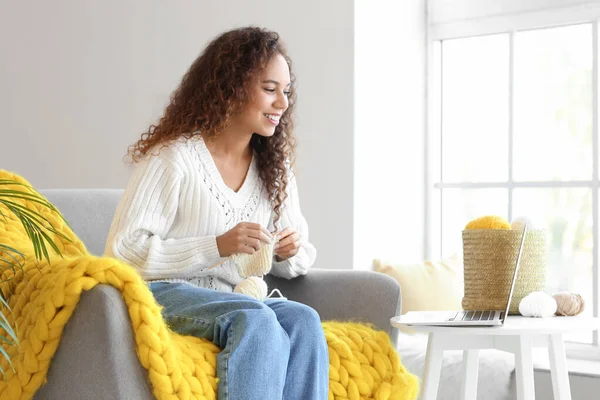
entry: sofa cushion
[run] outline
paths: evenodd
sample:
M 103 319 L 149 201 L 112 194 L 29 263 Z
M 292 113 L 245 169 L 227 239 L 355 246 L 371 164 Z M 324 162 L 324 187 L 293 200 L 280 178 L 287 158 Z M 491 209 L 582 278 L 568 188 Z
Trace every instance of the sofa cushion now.
M 427 261 L 415 264 L 395 264 L 377 259 L 373 260 L 373 270 L 389 275 L 397 280 L 401 287 L 402 305 L 402 314 L 412 311 L 447 310 L 462 310 L 461 302 L 463 295 L 463 278 L 462 263 L 458 255 L 438 261 Z
M 85 244 L 86 248 L 91 254 L 99 256 L 103 255 L 107 236 L 118 203 L 123 193 L 123 189 L 47 189 L 39 191 L 51 203 L 59 209 L 77 236 Z

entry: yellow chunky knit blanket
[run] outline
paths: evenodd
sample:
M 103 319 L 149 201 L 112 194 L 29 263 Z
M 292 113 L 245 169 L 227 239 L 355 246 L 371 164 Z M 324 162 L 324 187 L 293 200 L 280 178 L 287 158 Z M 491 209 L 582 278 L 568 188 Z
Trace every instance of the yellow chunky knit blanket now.
M 71 244 L 54 235 L 50 235 L 65 257 L 51 256 L 51 263 L 35 260 L 33 248 L 20 222 L 0 205 L 0 211 L 9 217 L 5 220 L 0 217 L 0 243 L 20 250 L 25 256 L 23 273 L 18 272 L 10 283 L 3 283 L 0 288 L 7 294 L 12 313 L 5 309 L 1 310 L 16 331 L 20 344 L 16 347 L 3 343 L 4 350 L 10 355 L 16 372 L 12 370 L 3 356 L 1 366 L 6 373 L 6 380 L 0 379 L 0 400 L 31 399 L 38 388 L 45 383 L 47 371 L 59 344 L 62 333 L 84 290 L 89 290 L 99 284 L 109 284 L 120 290 L 127 305 L 137 346 L 136 351 L 142 365 L 148 372 L 154 395 L 159 399 L 215 399 L 217 384 L 215 365 L 219 348 L 210 342 L 189 336 L 183 336 L 170 331 L 161 316 L 161 309 L 136 270 L 117 259 L 89 255 L 83 244 L 55 212 L 47 209 L 34 202 L 14 199 L 29 209 L 34 209 L 48 219 L 58 231 L 71 239 Z M 406 371 L 386 334 L 363 324 L 340 322 L 323 322 L 330 353 L 330 376 L 329 399 L 415 399 L 418 391 L 418 378 Z M 21 176 L 0 170 L 0 179 L 12 179 L 28 184 Z M 6 332 L 0 331 L 0 335 L 6 336 Z

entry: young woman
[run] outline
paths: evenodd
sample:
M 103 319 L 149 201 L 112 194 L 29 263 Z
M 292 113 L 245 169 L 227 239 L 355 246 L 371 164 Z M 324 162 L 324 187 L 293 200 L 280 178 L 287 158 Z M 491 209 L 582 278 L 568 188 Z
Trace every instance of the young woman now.
M 208 339 L 221 347 L 217 363 L 219 399 L 295 400 L 324 399 L 328 397 L 328 349 L 318 314 L 307 306 L 291 301 L 268 299 L 264 302 L 231 291 L 242 279 L 231 259 L 213 268 L 231 254 L 252 254 L 277 235 L 271 274 L 290 279 L 305 274 L 316 258 L 316 250 L 308 241 L 308 229 L 299 205 L 296 182 L 290 167 L 294 157 L 293 126 L 294 84 L 290 61 L 277 33 L 253 27 L 225 32 L 210 43 L 184 76 L 159 122 L 151 126 L 128 151 L 136 166 L 113 220 L 106 247 L 106 254 L 123 260 L 137 268 L 149 285 L 170 327 L 179 333 Z

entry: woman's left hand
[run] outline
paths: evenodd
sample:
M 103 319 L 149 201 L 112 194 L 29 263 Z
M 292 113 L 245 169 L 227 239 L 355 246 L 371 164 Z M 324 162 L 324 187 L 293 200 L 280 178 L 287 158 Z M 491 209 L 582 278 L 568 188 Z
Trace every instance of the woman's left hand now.
M 275 248 L 274 252 L 277 261 L 282 261 L 291 257 L 295 256 L 298 252 L 301 244 L 300 241 L 300 235 L 292 228 L 289 227 L 278 233 L 279 241 L 275 244 Z

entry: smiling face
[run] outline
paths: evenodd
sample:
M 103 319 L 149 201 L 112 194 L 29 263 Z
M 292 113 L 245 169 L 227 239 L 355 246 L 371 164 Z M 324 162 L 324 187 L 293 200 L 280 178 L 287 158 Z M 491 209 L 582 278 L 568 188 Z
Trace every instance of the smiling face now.
M 266 67 L 258 76 L 256 82 L 250 85 L 249 91 L 251 95 L 251 100 L 235 118 L 234 124 L 259 135 L 269 137 L 273 135 L 278 124 L 281 116 L 289 106 L 288 99 L 290 87 L 290 74 L 289 67 L 284 57 L 279 54 L 275 54 L 268 63 Z

